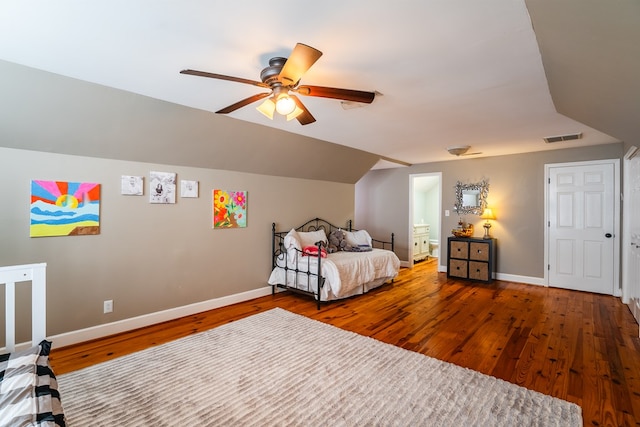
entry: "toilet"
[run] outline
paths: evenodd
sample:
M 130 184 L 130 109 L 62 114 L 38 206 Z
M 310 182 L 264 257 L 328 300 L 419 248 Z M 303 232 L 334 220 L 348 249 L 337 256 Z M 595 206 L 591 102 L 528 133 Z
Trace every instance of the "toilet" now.
M 436 258 L 440 257 L 439 256 L 439 241 L 437 240 L 429 240 L 429 244 L 430 256 Z

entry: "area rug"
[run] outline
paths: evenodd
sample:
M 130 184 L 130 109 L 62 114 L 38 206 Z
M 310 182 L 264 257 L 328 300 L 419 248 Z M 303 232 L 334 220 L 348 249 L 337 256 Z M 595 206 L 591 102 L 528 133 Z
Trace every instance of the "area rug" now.
M 62 402 L 69 426 L 216 426 L 227 425 L 250 426 L 353 426 L 357 425 L 406 426 L 582 426 L 581 408 L 574 404 L 517 386 L 510 383 L 347 331 L 280 309 L 273 309 L 201 333 L 60 376 L 59 381 Z

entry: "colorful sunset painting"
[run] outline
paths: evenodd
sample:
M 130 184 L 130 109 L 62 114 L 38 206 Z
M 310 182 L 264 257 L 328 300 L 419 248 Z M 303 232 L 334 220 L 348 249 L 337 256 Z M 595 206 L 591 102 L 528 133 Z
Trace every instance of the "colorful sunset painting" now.
M 73 235 L 94 235 L 100 233 L 100 184 L 35 180 L 31 181 L 30 230 L 30 237 L 64 236 Z
M 214 212 L 213 225 L 214 228 L 242 228 L 246 227 L 247 191 L 235 191 L 213 190 L 213 214 Z

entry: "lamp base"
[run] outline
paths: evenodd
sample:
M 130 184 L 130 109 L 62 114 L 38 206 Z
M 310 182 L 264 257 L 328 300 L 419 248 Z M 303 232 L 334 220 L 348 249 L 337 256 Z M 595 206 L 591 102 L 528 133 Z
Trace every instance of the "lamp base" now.
M 491 237 L 489 233 L 491 226 L 491 224 L 487 221 L 483 226 L 485 230 L 485 235 L 484 233 L 483 239 L 490 239 Z

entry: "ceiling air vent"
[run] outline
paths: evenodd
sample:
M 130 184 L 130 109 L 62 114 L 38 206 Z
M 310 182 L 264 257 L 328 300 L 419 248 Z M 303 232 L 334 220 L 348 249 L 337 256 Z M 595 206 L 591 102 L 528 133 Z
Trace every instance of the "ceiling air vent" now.
M 558 136 L 544 137 L 544 141 L 547 143 L 554 143 L 558 142 L 574 140 L 583 138 L 582 137 L 582 133 L 578 133 L 574 134 L 560 135 Z

